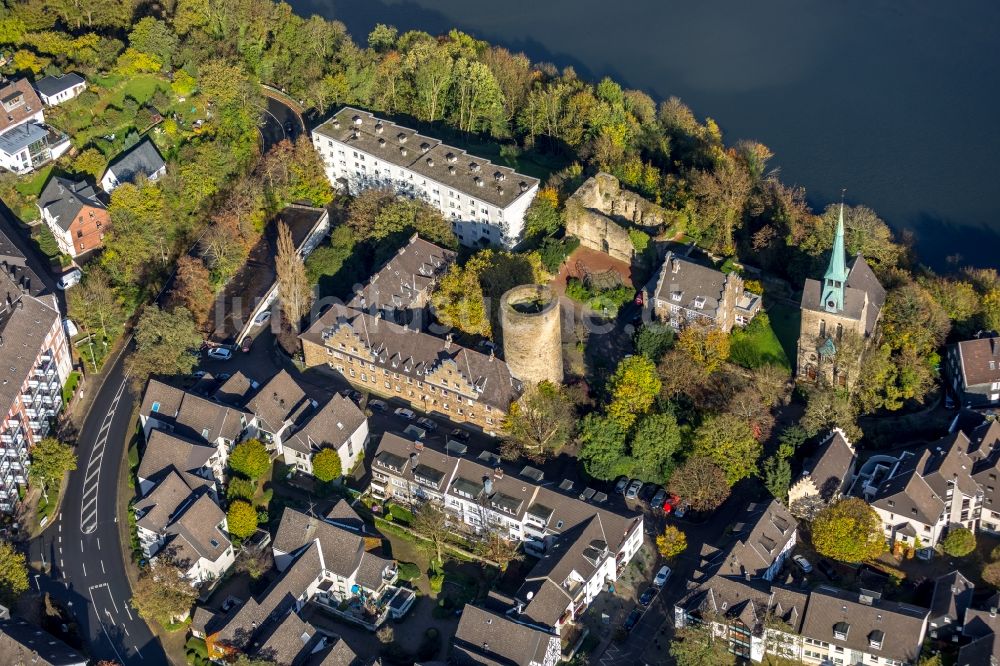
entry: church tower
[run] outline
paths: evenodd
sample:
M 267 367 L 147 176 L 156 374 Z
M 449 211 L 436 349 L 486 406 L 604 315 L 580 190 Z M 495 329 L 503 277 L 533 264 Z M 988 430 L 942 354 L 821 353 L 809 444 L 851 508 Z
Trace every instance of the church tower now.
M 843 203 L 841 203 L 837 227 L 830 262 L 824 277 L 824 281 L 822 301 L 824 309 L 830 313 L 841 313 L 844 309 L 844 295 L 848 274 L 846 263 L 844 233 L 844 218 Z

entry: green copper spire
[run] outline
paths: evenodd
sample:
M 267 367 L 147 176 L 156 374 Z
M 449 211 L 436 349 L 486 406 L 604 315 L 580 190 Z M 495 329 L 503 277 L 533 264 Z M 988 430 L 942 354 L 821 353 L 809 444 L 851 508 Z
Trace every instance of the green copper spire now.
M 840 208 L 840 212 L 830 262 L 824 277 L 824 282 L 822 303 L 827 312 L 834 313 L 844 310 L 844 289 L 848 274 L 846 264 L 844 234 L 844 211 L 842 202 Z

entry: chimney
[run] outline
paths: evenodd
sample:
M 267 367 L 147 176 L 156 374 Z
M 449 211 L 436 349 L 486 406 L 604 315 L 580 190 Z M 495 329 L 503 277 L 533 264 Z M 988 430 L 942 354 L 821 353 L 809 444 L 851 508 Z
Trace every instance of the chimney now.
M 498 480 L 503 478 L 504 474 L 503 470 L 499 467 L 495 467 L 494 470 L 494 478 Z
M 415 449 L 418 453 L 424 449 L 424 445 L 423 442 L 419 440 L 415 442 Z
M 450 349 L 452 342 L 453 335 L 450 333 L 446 336 L 445 343 L 445 348 L 446 350 L 450 350 Z
M 484 477 L 483 479 L 484 489 L 484 493 L 488 496 L 492 494 L 493 488 L 493 480 L 489 477 Z
M 678 273 L 680 268 L 680 264 L 679 259 L 673 258 L 671 262 L 671 269 L 674 274 Z

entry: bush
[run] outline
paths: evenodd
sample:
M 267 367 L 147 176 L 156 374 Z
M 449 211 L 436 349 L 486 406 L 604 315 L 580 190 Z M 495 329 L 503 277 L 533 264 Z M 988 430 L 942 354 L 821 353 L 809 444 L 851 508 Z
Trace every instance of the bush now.
M 568 236 L 560 240 L 557 240 L 550 237 L 543 240 L 539 249 L 539 253 L 542 264 L 549 273 L 557 273 L 568 256 L 579 247 L 580 243 L 579 239 L 573 236 Z
M 429 627 L 425 632 L 424 637 L 417 651 L 417 660 L 423 662 L 433 660 L 437 655 L 441 647 L 441 642 L 440 633 L 435 627 Z
M 976 538 L 972 531 L 963 527 L 951 529 L 941 543 L 941 548 L 945 553 L 954 557 L 963 557 L 974 551 L 976 544 Z
M 420 569 L 416 564 L 409 562 L 398 562 L 398 579 L 404 581 L 412 581 L 418 579 L 421 575 Z
M 991 561 L 1000 561 L 1000 544 L 991 550 L 990 557 Z
M 438 573 L 429 575 L 429 586 L 432 592 L 436 594 L 441 592 L 443 585 L 445 577 L 443 573 Z
M 581 280 L 572 277 L 568 279 L 565 292 L 568 297 L 579 302 L 585 302 L 591 298 L 593 294 L 584 284 Z
M 226 492 L 226 496 L 229 500 L 240 499 L 251 501 L 255 495 L 256 489 L 256 484 L 248 479 L 238 477 L 234 477 L 230 479 Z
M 408 509 L 395 503 L 389 502 L 385 506 L 387 513 L 387 520 L 390 515 L 394 521 L 406 524 L 412 523 L 413 519 L 413 513 Z

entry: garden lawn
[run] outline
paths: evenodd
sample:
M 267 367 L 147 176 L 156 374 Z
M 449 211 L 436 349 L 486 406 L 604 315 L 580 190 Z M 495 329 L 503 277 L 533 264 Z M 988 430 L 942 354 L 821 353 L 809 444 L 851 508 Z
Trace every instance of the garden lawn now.
M 796 306 L 783 301 L 777 301 L 771 302 L 765 294 L 764 301 L 764 308 L 770 321 L 770 327 L 780 343 L 788 360 L 796 357 L 801 318 L 800 308 Z
M 29 199 L 37 199 L 41 192 L 53 168 L 51 164 L 40 169 L 29 179 L 19 182 L 16 186 L 17 191 L 23 196 Z
M 766 365 L 776 365 L 791 370 L 790 360 L 781 343 L 770 324 L 769 319 L 765 313 L 760 313 L 745 329 L 734 329 L 731 341 L 730 360 L 738 365 L 751 369 Z
M 129 78 L 126 84 L 105 100 L 105 105 L 113 105 L 121 108 L 125 97 L 132 97 L 141 105 L 150 101 L 158 88 L 168 90 L 168 83 L 161 77 L 154 74 L 140 74 Z

